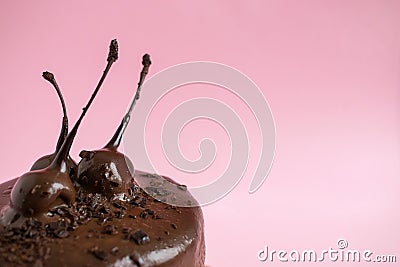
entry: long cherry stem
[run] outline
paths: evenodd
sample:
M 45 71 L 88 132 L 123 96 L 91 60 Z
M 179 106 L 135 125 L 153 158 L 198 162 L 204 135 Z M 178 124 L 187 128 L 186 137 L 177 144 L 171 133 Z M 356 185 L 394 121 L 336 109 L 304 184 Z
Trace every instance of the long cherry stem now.
M 82 113 L 69 134 L 68 135 L 63 144 L 52 163 L 52 166 L 61 168 L 61 170 L 66 171 L 66 161 L 70 151 L 72 144 L 77 132 L 79 126 L 81 122 L 97 94 L 112 65 L 118 58 L 118 44 L 116 39 L 111 41 L 109 53 L 107 60 L 107 64 L 102 76 L 99 81 L 97 86 L 87 104 L 83 109 Z
M 142 59 L 142 63 L 143 67 L 140 76 L 136 93 L 133 99 L 127 112 L 123 118 L 119 126 L 113 136 L 105 147 L 105 148 L 112 149 L 117 149 L 121 143 L 122 137 L 129 123 L 131 114 L 136 102 L 140 97 L 140 94 L 141 88 L 147 74 L 148 74 L 149 68 L 151 64 L 150 56 L 147 54 L 145 54 Z
M 57 153 L 61 147 L 64 141 L 68 134 L 68 122 L 67 111 L 64 99 L 60 89 L 57 83 L 53 74 L 49 72 L 45 71 L 42 75 L 43 78 L 52 84 L 56 91 L 62 106 L 63 114 L 63 118 L 61 130 L 57 143 L 56 150 L 55 152 Z

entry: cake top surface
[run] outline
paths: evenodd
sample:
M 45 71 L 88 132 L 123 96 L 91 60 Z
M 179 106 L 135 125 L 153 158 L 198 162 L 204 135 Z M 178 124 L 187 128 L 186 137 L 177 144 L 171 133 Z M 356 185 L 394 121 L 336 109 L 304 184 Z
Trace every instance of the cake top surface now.
M 204 246 L 203 239 L 203 222 L 202 213 L 200 207 L 194 208 L 178 207 L 161 202 L 148 194 L 134 183 L 125 199 L 121 199 L 115 196 L 110 198 L 100 194 L 89 193 L 77 187 L 76 201 L 75 205 L 62 205 L 48 212 L 46 220 L 35 218 L 26 218 L 18 227 L 5 227 L 0 234 L 0 260 L 1 266 L 8 266 L 4 264 L 27 266 L 70 266 L 83 263 L 87 266 L 159 266 L 163 264 L 171 264 L 177 260 L 176 256 L 187 251 L 201 251 L 198 246 Z M 192 196 L 177 183 L 175 191 L 165 191 L 162 184 L 163 179 L 173 182 L 168 178 L 144 172 L 136 171 L 135 175 L 150 180 L 156 194 L 178 195 L 182 197 L 182 190 L 189 201 L 195 201 Z M 3 184 L 3 192 L 0 201 L 0 205 L 3 210 L 7 208 L 10 191 L 13 181 Z M 204 261 L 204 255 L 198 255 L 199 260 Z

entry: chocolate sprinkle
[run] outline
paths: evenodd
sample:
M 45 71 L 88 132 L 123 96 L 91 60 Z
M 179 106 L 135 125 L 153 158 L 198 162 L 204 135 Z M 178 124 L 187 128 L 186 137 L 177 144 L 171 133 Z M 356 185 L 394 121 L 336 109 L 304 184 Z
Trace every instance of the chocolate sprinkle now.
M 102 250 L 97 247 L 93 247 L 90 251 L 95 257 L 103 261 L 107 259 L 108 257 L 108 253 L 106 251 Z
M 60 229 L 55 232 L 55 236 L 56 236 L 60 238 L 65 238 L 69 236 L 69 232 L 66 230 L 64 229 Z
M 129 239 L 133 241 L 138 245 L 143 245 L 151 241 L 148 235 L 142 230 L 138 230 L 134 232 L 129 234 Z
M 115 226 L 113 225 L 106 225 L 104 228 L 103 233 L 111 235 L 114 235 L 118 234 L 118 231 L 117 231 Z

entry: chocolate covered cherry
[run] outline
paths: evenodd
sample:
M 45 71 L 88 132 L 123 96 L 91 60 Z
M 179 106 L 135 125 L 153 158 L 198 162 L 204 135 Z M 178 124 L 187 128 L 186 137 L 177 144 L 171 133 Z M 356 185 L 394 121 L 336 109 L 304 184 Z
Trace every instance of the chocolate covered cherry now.
M 23 215 L 25 217 L 43 216 L 51 209 L 63 203 L 68 204 L 75 202 L 75 197 L 76 193 L 69 174 L 68 163 L 68 156 L 74 139 L 80 124 L 99 90 L 111 66 L 118 58 L 118 45 L 115 39 L 110 44 L 109 55 L 107 59 L 108 63 L 98 84 L 87 104 L 83 109 L 82 113 L 71 131 L 66 138 L 51 164 L 46 169 L 31 171 L 21 176 L 17 181 L 11 193 L 10 204 L 10 208 L 2 213 L 0 219 L 0 223 L 4 226 L 10 225 Z
M 130 119 L 131 113 L 136 102 L 139 99 L 141 87 L 151 65 L 150 56 L 145 54 L 142 61 L 143 67 L 140 76 L 140 78 L 135 96 L 129 108 L 114 135 L 108 143 L 103 149 L 92 151 L 82 151 L 80 154 L 81 160 L 78 165 L 77 174 L 78 182 L 82 187 L 84 189 L 94 193 L 101 193 L 109 197 L 110 197 L 116 194 L 127 193 L 132 184 L 133 180 L 132 174 L 134 170 L 132 162 L 123 154 L 118 151 L 118 148 L 121 142 L 124 131 L 125 131 Z
M 106 147 L 102 149 L 93 151 L 82 151 L 80 155 L 82 159 L 78 166 L 78 170 L 79 184 L 84 188 L 90 192 L 95 192 L 102 193 L 110 197 L 115 194 L 126 193 L 131 186 L 133 181 L 131 174 L 134 170 L 132 162 L 116 149 Z

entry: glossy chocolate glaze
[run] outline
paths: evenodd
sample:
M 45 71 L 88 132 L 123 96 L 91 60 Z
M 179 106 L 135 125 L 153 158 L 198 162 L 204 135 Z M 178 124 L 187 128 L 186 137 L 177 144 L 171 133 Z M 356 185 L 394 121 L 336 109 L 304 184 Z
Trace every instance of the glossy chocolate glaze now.
M 75 190 L 67 171 L 61 172 L 56 168 L 50 168 L 52 167 L 40 170 L 27 173 L 20 177 L 18 181 L 15 185 L 11 193 L 10 203 L 10 207 L 23 216 L 27 217 L 32 216 L 38 216 L 46 212 L 51 208 L 56 206 L 61 203 L 72 204 L 75 200 Z M 13 218 L 6 218 L 5 224 L 7 225 L 13 221 Z M 0 223 L 2 222 L 0 218 Z
M 33 170 L 41 170 L 49 166 L 54 161 L 56 154 L 49 154 L 51 155 L 47 155 L 43 156 L 37 160 L 31 168 L 31 172 Z M 76 174 L 77 164 L 72 158 L 68 157 L 67 162 L 67 168 L 69 169 L 69 173 L 70 177 L 72 177 Z
M 77 169 L 77 180 L 80 185 L 85 188 L 88 192 L 105 194 L 109 197 L 115 194 L 127 193 L 133 182 L 131 172 L 134 173 L 134 168 L 132 162 L 121 153 L 114 149 L 105 148 L 100 150 L 90 151 L 82 151 L 80 155 L 82 159 L 79 163 Z
M 201 207 L 185 208 L 180 208 L 163 203 L 148 195 L 133 182 L 128 193 L 113 199 L 90 193 L 76 185 L 77 195 L 77 204 L 53 209 L 49 213 L 60 221 L 68 217 L 72 221 L 63 233 L 52 237 L 37 237 L 38 243 L 32 242 L 34 248 L 26 249 L 22 244 L 26 243 L 25 239 L 31 240 L 29 232 L 23 234 L 22 243 L 6 241 L 12 239 L 16 234 L 11 235 L 9 230 L 3 230 L 0 235 L 0 266 L 112 266 L 116 267 L 129 266 L 187 266 L 204 267 L 205 249 L 204 238 L 203 217 Z M 173 181 L 168 178 L 157 175 L 136 171 L 134 176 L 149 179 L 149 183 L 159 190 L 160 194 L 178 195 L 182 198 L 182 189 L 178 184 L 174 190 L 166 192 L 162 185 L 164 180 Z M 10 189 L 15 180 L 0 185 L 0 189 L 3 193 L 0 199 L 0 208 L 4 211 L 9 208 Z M 79 213 L 69 212 L 79 207 L 84 210 L 88 205 L 80 206 L 80 203 L 87 203 L 96 208 Z M 48 223 L 40 229 L 49 233 L 52 223 Z M 186 191 L 184 197 L 191 201 L 195 201 L 191 195 Z M 76 220 L 75 225 L 73 219 L 64 214 L 74 214 Z M 86 212 L 85 218 L 79 220 L 78 216 Z M 91 201 L 80 201 L 91 197 Z M 14 255 L 9 251 L 15 251 Z M 21 257 L 24 252 L 25 256 Z
M 24 174 L 18 178 L 10 193 L 10 199 L 9 203 L 10 207 L 1 214 L 0 219 L 0 225 L 7 226 L 20 226 L 26 217 L 30 217 L 41 218 L 46 216 L 47 211 L 63 203 L 68 204 L 74 204 L 76 192 L 70 176 L 67 161 L 68 154 L 74 137 L 76 135 L 77 127 L 74 128 L 66 140 L 50 166 L 40 170 L 35 170 Z M 46 221 L 46 217 L 42 220 Z

